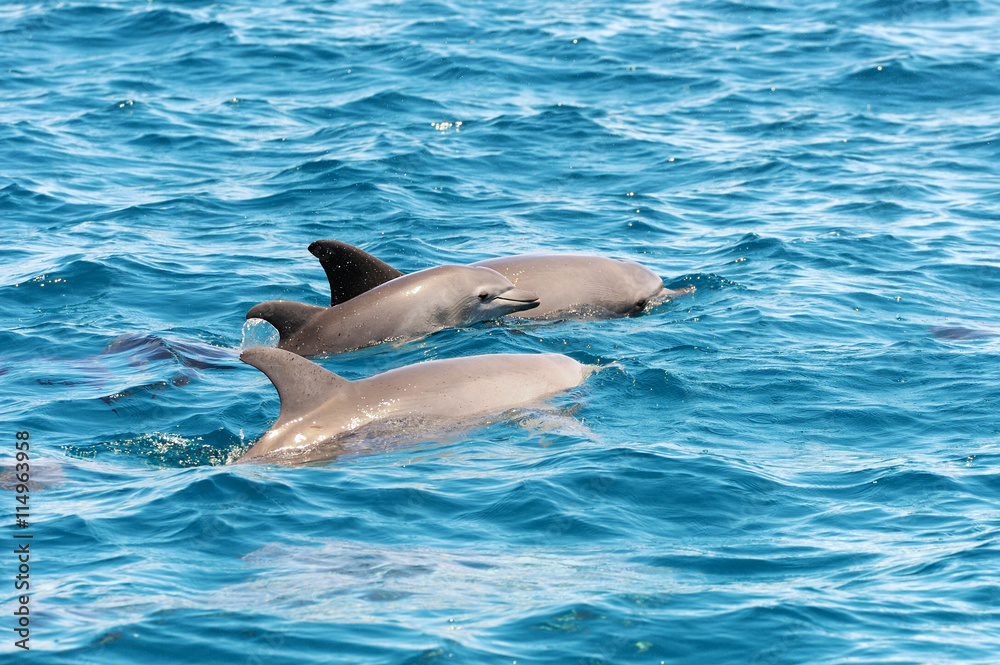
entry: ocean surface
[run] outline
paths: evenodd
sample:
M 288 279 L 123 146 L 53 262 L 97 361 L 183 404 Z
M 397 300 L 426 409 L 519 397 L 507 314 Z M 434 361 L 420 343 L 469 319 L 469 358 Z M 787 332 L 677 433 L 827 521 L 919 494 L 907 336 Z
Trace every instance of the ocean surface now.
M 607 664 L 996 663 L 1000 646 L 1000 2 L 983 0 L 780 2 L 385 2 L 67 0 L 0 4 L 0 514 L 0 663 L 115 665 L 140 663 Z M 278 417 L 277 392 L 260 372 L 238 361 L 247 309 L 278 297 L 325 305 L 329 285 L 307 245 L 322 237 L 354 243 L 404 271 L 518 253 L 581 252 L 637 260 L 692 294 L 632 319 L 486 323 L 324 359 L 321 365 L 352 379 L 423 360 L 490 352 L 560 352 L 603 369 L 555 402 L 440 440 L 385 446 L 314 466 L 231 465 Z M 30 542 L 30 589 L 17 590 L 18 546 Z M 18 490 L 17 433 L 28 437 L 29 482 Z

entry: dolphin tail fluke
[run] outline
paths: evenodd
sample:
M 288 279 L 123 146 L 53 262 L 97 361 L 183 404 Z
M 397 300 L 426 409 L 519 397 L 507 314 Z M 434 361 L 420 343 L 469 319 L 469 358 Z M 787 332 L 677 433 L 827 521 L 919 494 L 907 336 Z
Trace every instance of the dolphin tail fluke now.
M 309 251 L 318 258 L 327 275 L 331 291 L 331 307 L 342 303 L 384 283 L 403 275 L 403 273 L 357 247 L 335 240 L 317 240 L 310 244 Z
M 242 352 L 239 359 L 264 373 L 276 388 L 280 401 L 280 410 L 278 422 L 284 422 L 301 416 L 316 408 L 349 386 L 349 381 L 294 353 L 271 347 L 255 347 Z

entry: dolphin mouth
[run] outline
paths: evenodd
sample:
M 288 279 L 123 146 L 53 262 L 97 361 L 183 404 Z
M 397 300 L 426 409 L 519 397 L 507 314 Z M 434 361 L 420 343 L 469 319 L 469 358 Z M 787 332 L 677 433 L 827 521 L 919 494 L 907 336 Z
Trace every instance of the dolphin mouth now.
M 522 311 L 534 308 L 539 306 L 539 298 L 537 294 L 531 291 L 515 289 L 511 289 L 493 298 L 494 302 L 499 302 L 505 305 L 513 306 L 515 311 Z

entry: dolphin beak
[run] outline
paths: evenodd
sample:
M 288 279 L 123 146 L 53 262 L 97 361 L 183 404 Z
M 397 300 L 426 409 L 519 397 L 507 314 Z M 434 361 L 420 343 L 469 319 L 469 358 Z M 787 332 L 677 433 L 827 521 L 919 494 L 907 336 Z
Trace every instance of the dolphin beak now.
M 522 311 L 534 308 L 539 305 L 539 299 L 536 293 L 527 290 L 511 289 L 495 297 L 493 302 L 499 302 L 500 304 L 513 307 L 513 311 Z
M 697 288 L 693 285 L 674 290 L 664 287 L 655 295 L 650 300 L 650 305 L 654 306 L 662 304 L 683 296 L 693 293 Z

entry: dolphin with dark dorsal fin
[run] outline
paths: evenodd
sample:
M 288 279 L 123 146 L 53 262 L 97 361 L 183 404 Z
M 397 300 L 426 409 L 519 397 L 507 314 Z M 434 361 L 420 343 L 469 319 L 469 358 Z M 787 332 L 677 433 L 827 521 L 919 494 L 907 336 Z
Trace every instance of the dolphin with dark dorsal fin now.
M 513 284 L 496 271 L 483 267 L 443 265 L 392 279 L 331 307 L 321 307 L 292 301 L 278 300 L 261 303 L 248 310 L 247 318 L 265 319 L 279 331 L 278 347 L 303 355 L 333 354 L 357 349 L 388 341 L 413 339 L 445 328 L 466 326 L 537 306 L 537 296 L 532 292 L 515 288 Z
M 647 268 L 633 261 L 587 255 L 567 254 L 539 255 L 501 257 L 477 262 L 471 266 L 490 268 L 502 274 L 518 288 L 534 292 L 539 296 L 539 305 L 532 309 L 513 312 L 507 316 L 529 319 L 540 319 L 579 315 L 604 318 L 635 315 L 650 308 L 694 291 L 693 286 L 675 290 L 666 288 L 661 278 Z M 403 273 L 361 249 L 336 240 L 318 240 L 310 244 L 309 249 L 321 262 L 331 286 L 331 305 L 336 304 L 357 296 L 379 283 L 397 278 Z
M 493 354 L 434 360 L 401 367 L 364 379 L 349 381 L 294 353 L 270 347 L 255 347 L 242 352 L 240 359 L 265 373 L 277 390 L 280 401 L 280 412 L 272 427 L 237 461 L 303 462 L 334 458 L 343 451 L 343 443 L 353 435 L 377 436 L 381 433 L 390 440 L 426 441 L 426 434 L 461 428 L 516 408 L 536 404 L 581 384 L 596 368 L 559 354 Z

